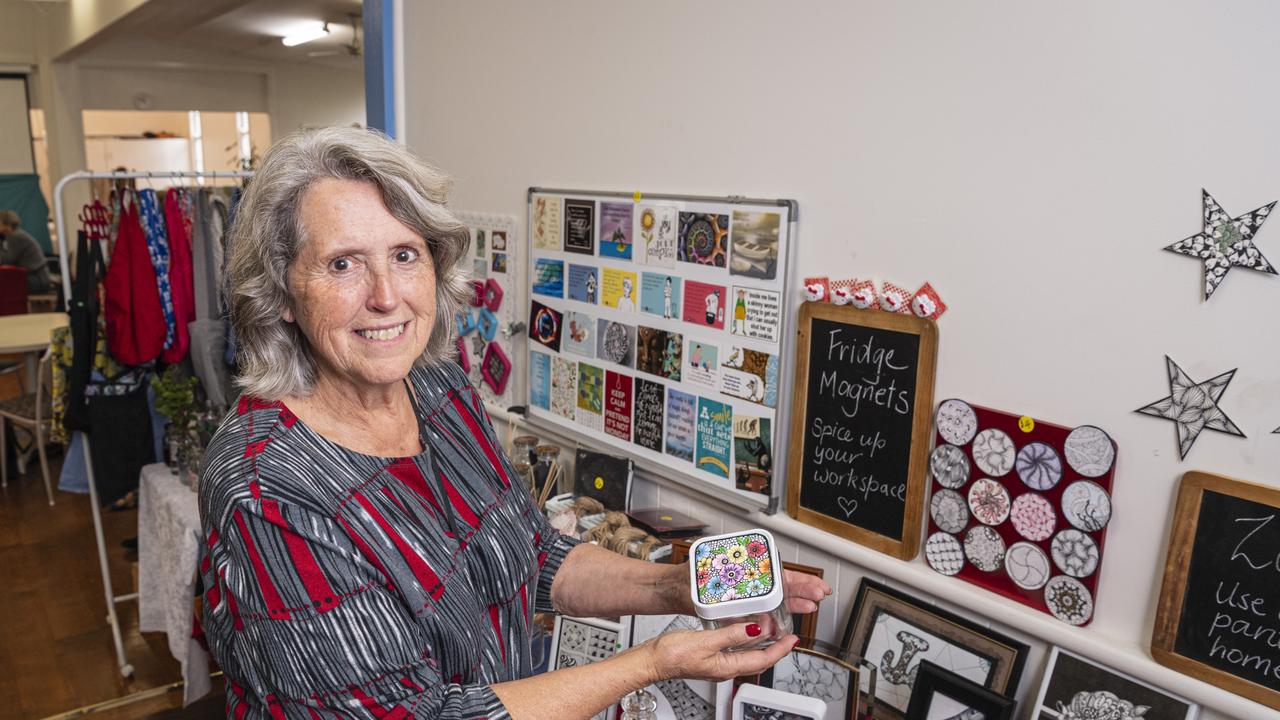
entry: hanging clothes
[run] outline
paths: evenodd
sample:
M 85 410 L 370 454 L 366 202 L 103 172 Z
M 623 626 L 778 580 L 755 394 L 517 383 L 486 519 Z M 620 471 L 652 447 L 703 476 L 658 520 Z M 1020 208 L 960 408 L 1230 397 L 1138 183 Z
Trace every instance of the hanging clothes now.
M 211 406 L 221 411 L 227 409 L 235 396 L 228 367 L 224 360 L 226 344 L 227 323 L 223 317 L 220 289 L 221 285 L 222 249 L 226 210 L 226 203 L 216 191 L 201 189 L 195 195 L 192 243 L 192 258 L 195 318 L 188 326 L 191 346 L 190 355 L 194 372 L 201 382 Z
M 174 316 L 173 341 L 167 345 L 161 355 L 161 361 L 171 364 L 180 363 L 187 355 L 189 344 L 188 324 L 195 319 L 192 256 L 189 232 L 188 228 L 190 224 L 185 215 L 180 190 L 172 189 L 165 193 L 164 207 L 169 253 L 169 281 L 172 311 Z
M 138 365 L 155 360 L 163 350 L 166 335 L 165 318 L 162 310 L 156 274 L 139 221 L 137 207 L 126 199 L 121 212 L 118 237 L 103 285 L 105 294 L 104 313 L 110 354 L 118 361 L 127 365 Z
M 154 270 L 165 327 L 164 348 L 168 349 L 174 344 L 176 336 L 175 327 L 176 322 L 173 303 L 170 275 L 170 253 L 158 197 L 154 189 L 146 188 L 138 193 L 140 218 L 148 251 Z
M 97 343 L 99 304 L 98 290 L 101 278 L 107 273 L 99 242 L 81 230 L 77 238 L 76 269 L 69 306 L 70 354 L 71 361 L 67 370 L 65 402 L 65 411 L 59 424 L 55 409 L 55 424 L 71 431 L 89 429 L 88 409 L 85 399 L 85 390 L 90 378 Z

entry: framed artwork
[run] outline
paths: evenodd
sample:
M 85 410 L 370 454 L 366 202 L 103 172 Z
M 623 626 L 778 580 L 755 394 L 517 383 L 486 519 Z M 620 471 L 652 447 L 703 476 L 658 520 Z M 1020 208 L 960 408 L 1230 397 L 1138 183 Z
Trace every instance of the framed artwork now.
M 709 681 L 672 679 L 659 682 L 647 688 L 657 701 L 656 716 L 659 720 L 716 720 L 715 684 Z M 637 615 L 630 618 L 630 642 L 636 645 L 669 632 L 702 629 L 700 620 L 694 616 L 678 615 Z
M 774 666 L 760 675 L 756 684 L 765 687 L 821 700 L 826 707 L 820 720 L 858 720 L 858 706 L 859 671 L 857 667 L 835 657 L 819 651 L 797 647 Z
M 549 671 L 584 665 L 605 660 L 630 647 L 630 624 L 595 618 L 580 618 L 557 616 L 552 634 Z M 591 720 L 609 720 L 617 715 L 616 703 L 595 715 Z
M 793 613 L 793 631 L 801 640 L 801 645 L 812 642 L 815 638 L 818 615 L 818 611 L 806 614 Z M 686 540 L 672 541 L 672 551 L 670 557 L 671 564 L 679 564 L 685 562 L 688 558 L 691 542 Z M 783 569 L 816 576 L 822 578 L 824 574 L 823 568 L 783 561 Z
M 1118 720 L 1156 719 L 1163 720 L 1196 720 L 1200 706 L 1087 659 L 1056 647 L 1050 654 L 1034 709 L 1030 716 L 1031 720 L 1086 720 L 1097 717 L 1114 718 Z
M 1016 689 L 1029 649 L 1027 645 L 864 576 L 859 587 L 841 644 L 846 651 L 875 665 L 879 675 L 875 690 L 875 717 L 901 720 L 908 707 L 921 662 L 927 660 L 997 693 L 1006 693 Z
M 926 660 L 921 662 L 906 715 L 907 720 L 1011 720 L 1016 706 L 1016 700 L 986 689 L 979 685 Z

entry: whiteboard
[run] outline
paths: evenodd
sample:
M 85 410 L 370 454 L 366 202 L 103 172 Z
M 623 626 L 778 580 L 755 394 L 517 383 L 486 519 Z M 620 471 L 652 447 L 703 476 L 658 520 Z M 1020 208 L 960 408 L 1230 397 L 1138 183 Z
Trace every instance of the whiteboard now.
M 792 201 L 536 189 L 529 190 L 526 296 L 529 313 L 525 362 L 529 417 L 557 426 L 597 448 L 601 443 L 650 464 L 667 477 L 677 475 L 759 505 L 769 505 L 782 479 L 773 458 L 785 457 L 783 417 L 789 402 L 790 354 L 785 351 L 790 332 L 785 313 L 796 208 Z

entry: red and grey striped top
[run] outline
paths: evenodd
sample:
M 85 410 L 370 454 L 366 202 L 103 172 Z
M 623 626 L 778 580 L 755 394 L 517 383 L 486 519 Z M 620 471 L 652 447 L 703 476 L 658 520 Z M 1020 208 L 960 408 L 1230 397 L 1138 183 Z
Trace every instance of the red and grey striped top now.
M 550 580 L 575 542 L 551 528 L 520 484 L 497 441 L 479 397 L 459 368 L 451 365 L 415 370 L 410 375 L 424 451 L 410 458 L 378 458 L 358 453 L 321 438 L 282 404 L 244 397 L 225 419 L 207 451 L 199 498 L 207 552 L 200 565 L 205 589 L 205 628 L 211 650 L 227 677 L 229 718 L 507 718 L 507 712 L 488 685 L 531 674 L 530 631 L 533 611 L 551 611 Z

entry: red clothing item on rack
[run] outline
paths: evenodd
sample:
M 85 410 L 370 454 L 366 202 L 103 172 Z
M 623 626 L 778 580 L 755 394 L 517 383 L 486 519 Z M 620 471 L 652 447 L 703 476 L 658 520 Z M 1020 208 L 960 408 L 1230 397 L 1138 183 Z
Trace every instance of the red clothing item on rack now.
M 171 189 L 165 193 L 164 206 L 170 253 L 170 288 L 175 320 L 174 342 L 161 353 L 161 361 L 171 364 L 181 362 L 187 355 L 190 343 L 188 323 L 195 321 L 193 274 L 190 237 L 178 190 Z
M 121 364 L 138 365 L 156 359 L 162 351 L 166 333 L 166 325 L 161 307 L 156 274 L 150 258 L 136 206 L 127 199 L 123 202 L 117 240 L 104 281 L 104 314 L 106 323 L 108 347 L 112 356 Z

